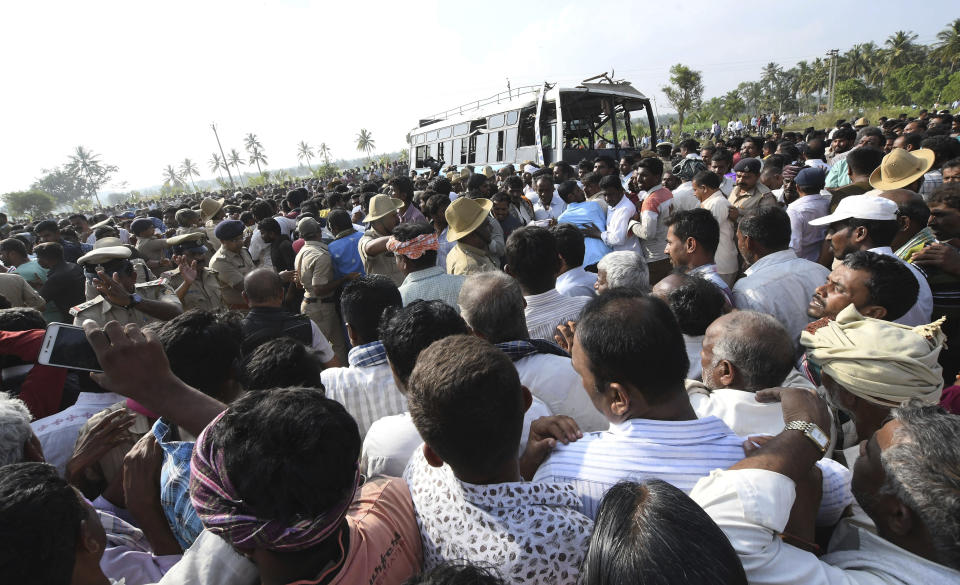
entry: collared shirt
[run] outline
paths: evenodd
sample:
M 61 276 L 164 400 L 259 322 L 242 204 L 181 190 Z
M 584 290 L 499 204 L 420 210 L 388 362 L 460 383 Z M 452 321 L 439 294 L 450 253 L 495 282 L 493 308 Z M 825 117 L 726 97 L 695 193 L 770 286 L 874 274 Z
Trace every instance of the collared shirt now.
M 562 214 L 565 209 L 566 205 L 558 193 L 554 191 L 553 197 L 548 208 L 543 206 L 539 198 L 536 199 L 534 205 L 534 221 L 540 221 L 558 218 Z
M 719 189 L 724 196 L 724 197 L 728 197 L 731 193 L 735 186 L 735 174 L 724 175 L 721 179 L 721 183 Z
M 905 261 L 898 257 L 888 245 L 871 249 L 867 251 L 896 258 L 909 268 L 917 281 L 919 287 L 917 300 L 907 313 L 895 320 L 893 322 L 913 327 L 930 323 L 932 319 L 933 303 L 932 292 L 925 273 L 915 265 Z
M 737 281 L 733 289 L 734 304 L 736 308 L 754 310 L 769 314 L 777 318 L 793 339 L 797 339 L 810 320 L 806 311 L 815 289 L 825 283 L 830 271 L 822 265 L 797 257 L 794 251 L 788 248 L 765 256 L 758 260 L 745 271 L 746 277 Z
M 413 203 L 408 204 L 407 210 L 400 216 L 400 223 L 423 222 L 427 221 L 425 217 Z
M 137 306 L 126 308 L 111 303 L 100 294 L 93 299 L 80 304 L 70 309 L 70 313 L 73 317 L 73 324 L 80 327 L 86 319 L 94 320 L 101 327 L 110 321 L 117 321 L 121 324 L 133 323 L 142 326 L 160 320 L 138 309 Z M 141 295 L 144 300 L 158 301 L 174 305 L 182 309 L 182 304 L 174 290 L 167 285 L 165 279 L 161 278 L 147 283 L 139 283 L 135 285 L 136 293 Z
M 733 223 L 730 221 L 728 213 L 731 205 L 728 199 L 723 195 L 722 191 L 716 191 L 701 203 L 700 207 L 709 211 L 718 222 L 720 236 L 717 249 L 715 253 L 715 259 L 717 266 L 717 271 L 721 274 L 734 274 L 738 272 L 738 254 Z
M 461 275 L 446 274 L 445 270 L 438 266 L 409 273 L 399 288 L 404 307 L 415 300 L 440 300 L 451 306 L 459 312 L 459 307 L 457 301 L 465 277 Z
M 687 272 L 692 276 L 700 276 L 709 281 L 718 287 L 732 307 L 733 305 L 733 297 L 732 292 L 728 284 L 719 275 L 716 263 L 711 263 L 692 268 Z
M 942 172 L 939 170 L 933 170 L 924 174 L 924 179 L 919 190 L 919 193 L 926 202 L 935 190 L 943 184 Z
M 693 185 L 692 181 L 688 181 L 681 184 L 673 193 L 672 212 L 675 213 L 682 211 L 694 209 L 700 206 L 700 202 L 697 198 L 693 191 Z
M 739 186 L 735 186 L 730 193 L 728 199 L 731 205 L 743 211 L 748 211 L 766 207 L 776 206 L 777 203 L 769 188 L 759 182 L 749 191 L 743 191 Z
M 531 338 L 552 340 L 557 326 L 568 321 L 577 321 L 583 308 L 592 298 L 587 296 L 575 297 L 563 295 L 554 288 L 543 293 L 524 296 L 527 305 L 524 311 L 527 323 L 528 331 Z
M 297 256 L 295 262 L 296 269 L 305 291 L 306 298 L 321 298 L 316 288 L 329 284 L 333 279 L 333 270 L 332 259 L 326 244 L 321 241 L 310 240 L 305 242 Z
M 358 242 L 358 250 L 365 271 L 367 275 L 377 274 L 381 274 L 391 278 L 398 287 L 403 282 L 404 276 L 397 265 L 395 257 L 393 253 L 387 250 L 380 254 L 375 256 L 369 256 L 365 250 L 365 246 L 370 242 L 384 236 L 371 227 L 362 236 Z
M 896 256 L 906 261 L 911 262 L 914 254 L 936 241 L 936 237 L 929 226 L 925 226 L 895 252 Z
M 813 194 L 800 197 L 789 205 L 786 210 L 790 220 L 791 230 L 790 247 L 796 252 L 797 256 L 815 262 L 819 257 L 824 239 L 826 235 L 827 226 L 810 226 L 809 221 L 825 216 L 829 213 L 830 200 L 818 194 Z
M 202 268 L 196 278 L 187 291 L 182 302 L 184 310 L 199 309 L 209 311 L 215 311 L 224 307 L 220 283 L 216 273 L 206 268 Z M 161 276 L 167 280 L 170 287 L 175 291 L 183 284 L 184 280 L 179 268 L 177 268 L 163 273 Z
M 580 297 L 578 296 L 592 297 L 596 295 L 594 286 L 597 280 L 597 274 L 588 272 L 581 266 L 577 266 L 559 275 L 556 280 L 556 290 L 561 294 L 572 297 Z
M 438 236 L 437 265 L 447 271 L 447 257 L 449 253 L 455 246 L 456 242 L 452 242 L 447 239 L 448 228 L 446 226 Z
M 641 193 L 640 221 L 630 223 L 632 233 L 638 238 L 645 258 L 648 263 L 662 260 L 668 257 L 665 251 L 668 226 L 667 221 L 672 213 L 673 193 L 662 185 L 658 185 L 649 191 Z
M 498 270 L 496 266 L 485 251 L 475 247 L 458 241 L 455 246 L 451 249 L 447 255 L 446 262 L 446 270 L 449 274 L 466 276 L 482 272 Z
M 785 543 L 780 537 L 786 527 L 796 496 L 795 484 L 790 478 L 772 471 L 756 469 L 743 469 L 732 471 L 715 471 L 697 484 L 690 495 L 725 533 L 742 561 L 748 582 L 776 585 L 888 585 L 950 583 L 960 582 L 960 572 L 913 554 L 870 532 L 841 523 L 834 534 L 826 555 L 820 557 Z
M 755 393 L 729 388 L 709 389 L 704 385 L 689 379 L 686 382 L 691 404 L 698 417 L 703 418 L 712 416 L 720 419 L 738 435 L 743 437 L 755 435 L 775 435 L 780 433 L 785 426 L 781 404 L 777 402 L 758 403 Z
M 362 439 L 373 422 L 383 417 L 402 413 L 407 410 L 407 401 L 397 388 L 387 361 L 385 349 L 380 341 L 370 343 L 350 348 L 348 355 L 348 367 L 328 368 L 320 373 L 327 397 L 336 400 L 341 403 L 357 422 Z
M 363 263 L 358 248 L 359 240 L 363 237 L 363 233 L 359 231 L 354 231 L 351 233 L 342 232 L 336 235 L 336 239 L 328 244 L 328 249 L 332 259 L 334 275 L 334 279 L 339 279 L 352 272 L 356 272 L 361 275 L 365 275 Z
M 601 233 L 601 240 L 614 251 L 633 251 L 643 253 L 639 242 L 629 230 L 630 221 L 636 213 L 636 206 L 624 195 L 615 206 L 608 208 L 607 213 L 606 230 Z
M 246 249 L 242 249 L 238 252 L 232 252 L 221 246 L 211 259 L 209 267 L 216 272 L 221 288 L 221 293 L 224 304 L 231 307 L 246 306 L 246 303 L 236 286 L 242 284 L 245 275 L 255 268 L 254 261 Z
M 58 413 L 32 422 L 31 427 L 41 444 L 46 462 L 56 467 L 60 475 L 64 474 L 66 464 L 72 455 L 80 430 L 91 416 L 124 399 L 120 395 L 110 392 L 99 393 L 81 392 L 75 404 Z
M 164 257 L 164 252 L 169 246 L 166 239 L 155 236 L 148 238 L 138 238 L 136 248 L 144 260 L 159 260 Z
M 446 561 L 461 560 L 497 567 L 507 583 L 519 585 L 571 585 L 576 583 L 580 565 L 592 531 L 592 522 L 578 511 L 578 497 L 572 486 L 550 482 L 518 482 L 484 485 L 476 485 L 459 481 L 448 466 L 432 467 L 426 461 L 421 449 L 414 454 L 404 476 L 410 487 L 424 546 L 424 569 L 429 570 Z
M 105 575 L 114 585 L 152 583 L 158 581 L 182 558 L 181 554 L 155 556 L 148 540 L 141 530 L 109 511 L 105 511 L 94 506 L 104 530 L 106 539 L 104 552 L 98 564 Z M 119 581 L 112 580 L 120 577 Z
M 554 415 L 565 415 L 574 419 L 582 431 L 587 432 L 605 430 L 610 426 L 603 414 L 596 409 L 588 394 L 584 391 L 581 378 L 573 368 L 571 358 L 545 353 L 532 353 L 513 361 L 522 384 L 527 387 L 534 396 L 545 404 Z M 502 349 L 503 344 L 497 344 Z
M 195 442 L 173 440 L 171 425 L 161 417 L 154 424 L 151 430 L 163 452 L 163 459 L 160 476 L 160 495 L 161 507 L 176 539 L 184 550 L 188 549 L 203 530 L 203 525 L 196 513 L 189 496 L 190 464 Z

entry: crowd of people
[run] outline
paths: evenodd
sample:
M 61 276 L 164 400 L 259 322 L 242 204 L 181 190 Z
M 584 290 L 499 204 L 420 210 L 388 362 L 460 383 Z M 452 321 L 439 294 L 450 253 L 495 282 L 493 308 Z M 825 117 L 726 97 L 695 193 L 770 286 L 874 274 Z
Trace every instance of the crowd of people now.
M 185 197 L 154 208 L 13 224 L 0 214 L 0 304 L 0 572 L 5 582 L 59 585 L 228 584 L 514 585 L 699 584 L 960 584 L 960 117 L 924 111 L 917 119 L 838 121 L 835 128 L 786 133 L 769 119 L 757 120 L 760 134 L 658 143 L 651 151 L 548 165 L 460 166 Z M 80 325 L 100 364 L 93 373 L 39 363 L 49 323 Z

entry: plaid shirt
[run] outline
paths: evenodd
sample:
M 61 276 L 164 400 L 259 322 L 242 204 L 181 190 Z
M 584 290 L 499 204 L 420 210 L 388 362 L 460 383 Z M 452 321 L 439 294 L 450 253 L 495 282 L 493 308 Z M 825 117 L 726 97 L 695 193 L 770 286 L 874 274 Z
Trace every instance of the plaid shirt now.
M 171 427 L 165 419 L 161 418 L 155 422 L 152 431 L 159 445 L 164 450 L 164 458 L 161 470 L 161 506 L 175 537 L 184 550 L 188 549 L 204 529 L 190 500 L 189 488 L 190 478 L 190 461 L 194 446 L 194 442 L 174 441 L 169 439 Z
M 397 388 L 387 361 L 385 349 L 379 340 L 350 349 L 348 355 L 349 367 L 327 368 L 321 374 L 321 380 L 326 391 L 326 396 L 341 403 L 357 422 L 362 439 L 366 435 L 368 428 L 377 420 L 384 417 L 403 413 L 408 409 L 406 399 Z
M 348 362 L 351 367 L 367 367 L 387 363 L 387 356 L 382 342 L 378 340 L 374 342 L 354 347 L 349 350 L 348 355 Z
M 552 342 L 541 339 L 528 339 L 526 340 L 521 340 L 497 343 L 496 347 L 505 353 L 514 362 L 533 354 L 540 353 L 560 356 L 569 358 L 569 354 Z
M 907 242 L 895 252 L 896 256 L 912 264 L 912 258 L 914 254 L 936 241 L 936 237 L 933 233 L 930 227 L 924 227 Z

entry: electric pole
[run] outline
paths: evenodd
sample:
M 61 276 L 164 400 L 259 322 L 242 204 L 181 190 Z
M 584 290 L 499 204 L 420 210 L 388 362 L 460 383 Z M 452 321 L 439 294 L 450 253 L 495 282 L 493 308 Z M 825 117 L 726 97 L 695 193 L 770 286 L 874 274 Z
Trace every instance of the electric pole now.
M 215 135 L 221 155 L 223 159 L 223 165 L 227 170 L 231 185 L 231 188 L 236 189 L 235 183 L 232 178 L 232 174 L 230 170 L 230 166 L 227 162 L 227 160 L 218 136 L 217 129 L 215 123 L 211 123 L 211 128 Z
M 834 91 L 836 82 L 837 66 L 839 51 L 838 49 L 832 49 L 825 54 L 831 58 L 830 65 L 830 71 L 828 83 L 829 98 L 828 105 L 828 111 L 832 112 L 834 108 Z

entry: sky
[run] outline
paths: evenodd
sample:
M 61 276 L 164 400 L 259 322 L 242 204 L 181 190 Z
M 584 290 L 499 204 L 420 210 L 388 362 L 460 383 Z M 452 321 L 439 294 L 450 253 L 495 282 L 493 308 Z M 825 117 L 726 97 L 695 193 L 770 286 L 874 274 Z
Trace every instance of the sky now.
M 927 44 L 960 12 L 956 0 L 924 0 L 923 11 L 906 10 L 902 0 L 809 0 L 791 16 L 785 6 L 767 1 L 661 0 L 523 1 L 297 1 L 205 0 L 153 2 L 55 1 L 9 3 L 0 24 L 0 74 L 5 86 L 0 95 L 0 193 L 28 188 L 43 169 L 63 164 L 78 145 L 91 149 L 120 170 L 104 191 L 144 188 L 162 183 L 164 167 L 192 159 L 205 179 L 213 177 L 208 161 L 218 148 L 209 124 L 216 121 L 224 150 L 243 148 L 243 135 L 256 133 L 273 169 L 297 165 L 297 145 L 302 139 L 314 146 L 326 141 L 336 159 L 356 159 L 355 137 L 362 127 L 372 131 L 378 153 L 405 149 L 405 137 L 421 117 L 505 90 L 508 77 L 513 87 L 550 81 L 570 85 L 610 69 L 656 101 L 661 114 L 670 109 L 660 88 L 668 82 L 670 66 L 679 62 L 702 72 L 706 98 L 723 94 L 742 82 L 759 79 L 761 67 L 772 60 L 786 67 L 865 41 L 881 42 L 896 30 L 912 30 Z

